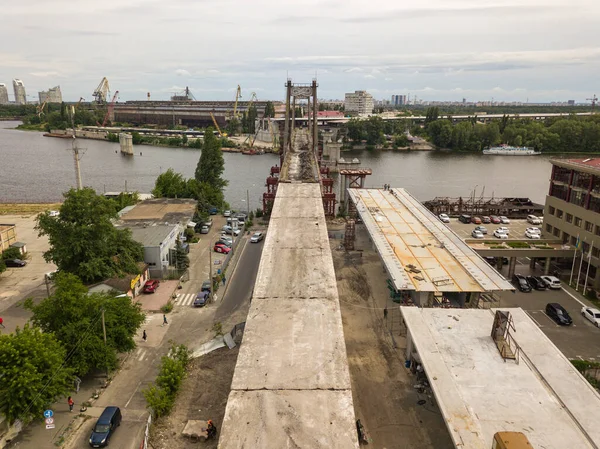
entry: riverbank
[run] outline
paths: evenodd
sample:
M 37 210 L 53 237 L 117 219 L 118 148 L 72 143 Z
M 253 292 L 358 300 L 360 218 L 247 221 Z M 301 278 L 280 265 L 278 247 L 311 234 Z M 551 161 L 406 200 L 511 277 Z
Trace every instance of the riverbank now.
M 28 215 L 35 214 L 49 210 L 57 210 L 61 207 L 62 203 L 0 203 L 0 215 L 20 215 L 18 214 Z

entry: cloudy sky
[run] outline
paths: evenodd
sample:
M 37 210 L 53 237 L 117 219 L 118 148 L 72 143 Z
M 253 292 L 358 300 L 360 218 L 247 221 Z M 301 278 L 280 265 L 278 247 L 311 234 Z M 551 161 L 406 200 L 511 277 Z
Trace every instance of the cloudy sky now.
M 260 99 L 282 99 L 284 82 L 288 76 L 297 82 L 308 82 L 317 75 L 320 98 L 343 98 L 344 92 L 365 89 L 379 99 L 395 94 L 409 94 L 425 100 L 466 100 L 564 101 L 571 99 L 581 102 L 600 91 L 598 84 L 600 64 L 600 0 L 371 0 L 18 0 L 0 1 L 0 81 L 9 84 L 14 77 L 22 79 L 32 100 L 39 90 L 60 84 L 65 100 L 92 99 L 92 92 L 104 75 L 109 79 L 112 91 L 119 90 L 119 100 L 145 99 L 148 91 L 153 99 L 164 99 L 188 85 L 197 99 L 232 99 L 239 83 L 245 99 L 254 91 Z

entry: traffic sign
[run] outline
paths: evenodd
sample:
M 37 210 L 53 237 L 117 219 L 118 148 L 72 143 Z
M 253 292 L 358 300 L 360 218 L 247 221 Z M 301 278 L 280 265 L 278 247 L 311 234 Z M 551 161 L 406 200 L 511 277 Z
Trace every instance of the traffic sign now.
M 45 421 L 46 424 L 49 425 L 54 423 L 54 418 L 50 417 L 52 418 L 46 418 Z
M 47 429 L 55 429 L 54 418 L 50 416 L 50 417 L 45 418 L 46 428 Z M 50 409 L 43 413 L 46 414 L 46 412 L 50 412 L 51 415 L 52 413 L 52 411 Z
M 45 410 L 43 414 L 45 418 L 51 418 L 53 415 L 53 411 L 49 409 L 47 410 Z
M 55 428 L 55 424 L 52 424 L 48 425 L 47 423 L 46 428 L 47 429 L 53 429 Z

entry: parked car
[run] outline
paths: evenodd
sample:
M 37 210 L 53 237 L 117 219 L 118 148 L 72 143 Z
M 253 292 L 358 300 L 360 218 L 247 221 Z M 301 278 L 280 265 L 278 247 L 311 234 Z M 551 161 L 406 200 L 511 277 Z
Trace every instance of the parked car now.
M 481 225 L 477 226 L 474 229 L 479 231 L 483 234 L 487 234 L 488 232 L 487 228 Z
M 483 216 L 481 217 L 482 223 L 486 224 L 490 224 L 491 222 L 491 218 L 488 216 Z
M 231 215 L 231 211 L 229 210 L 225 210 L 223 214 L 224 217 L 230 217 Z
M 482 222 L 481 223 L 481 218 L 477 216 L 473 216 L 471 219 L 471 222 L 474 224 L 481 224 Z
M 479 239 L 483 239 L 484 238 L 484 234 L 480 231 L 476 229 L 474 229 L 471 234 L 473 238 Z
M 499 239 L 509 239 L 508 234 L 505 233 L 498 229 L 496 229 L 493 234 L 494 236 L 495 237 Z
M 96 423 L 90 436 L 89 443 L 90 447 L 102 447 L 108 445 L 110 439 L 117 427 L 120 427 L 122 416 L 119 407 L 114 406 L 110 406 L 105 408 Z
M 518 274 L 514 274 L 513 277 L 513 284 L 522 292 L 531 292 L 532 289 L 530 285 L 524 276 Z
M 526 233 L 528 231 L 531 233 L 536 233 L 541 235 L 541 229 L 536 227 L 530 227 L 526 229 Z
M 223 243 L 230 247 L 233 245 L 233 241 L 232 237 L 223 234 L 217 243 Z
M 252 243 L 257 243 L 263 240 L 264 238 L 264 234 L 261 232 L 256 232 L 251 236 L 250 241 Z
M 209 219 L 203 222 L 202 225 L 204 226 L 208 226 L 206 227 L 211 228 L 213 224 L 212 218 L 211 220 L 209 217 Z
M 441 214 L 437 217 L 444 223 L 450 223 L 450 219 L 448 215 L 446 214 Z
M 499 218 L 502 224 L 510 224 L 510 220 L 505 216 L 500 216 Z
M 550 276 L 546 275 L 541 277 L 546 283 L 549 289 L 560 289 L 561 287 L 561 283 L 559 279 L 554 276 Z
M 235 218 L 237 218 L 238 222 L 244 224 L 247 219 L 247 215 L 244 213 L 237 213 L 236 215 L 235 213 Z
M 212 215 L 216 215 L 218 213 L 218 209 L 215 207 L 210 207 L 209 210 L 209 214 Z
M 235 231 L 231 226 L 227 225 L 224 225 L 226 226 L 223 226 L 222 230 L 224 233 L 232 235 L 237 236 L 240 234 L 240 230 L 239 229 L 235 229 Z
M 587 319 L 591 322 L 597 327 L 600 327 L 600 310 L 590 307 L 583 307 L 581 310 L 581 314 Z
M 50 210 L 49 212 L 49 216 L 52 217 L 58 217 L 60 214 L 60 212 L 55 210 Z
M 147 280 L 143 288 L 143 292 L 146 293 L 155 293 L 156 289 L 158 288 L 160 284 L 160 280 Z
M 538 217 L 534 215 L 528 215 L 527 218 L 527 222 L 531 224 L 537 225 L 541 225 L 542 223 L 541 219 Z
M 540 234 L 536 232 L 532 232 L 528 230 L 526 230 L 525 235 L 527 238 L 532 239 L 540 239 L 541 237 L 541 235 Z
M 458 219 L 461 222 L 467 224 L 471 222 L 471 217 L 470 215 L 462 214 L 464 215 L 460 215 Z
M 9 267 L 24 267 L 27 263 L 26 261 L 19 259 L 8 259 L 4 260 L 6 266 Z
M 499 230 L 499 231 L 504 233 L 508 235 L 510 234 L 510 232 L 509 228 L 505 227 L 500 227 L 496 229 Z
M 560 325 L 572 325 L 572 319 L 569 315 L 567 311 L 558 303 L 548 303 L 545 310 L 547 315 Z
M 537 276 L 527 276 L 526 279 L 529 284 L 533 289 L 538 290 L 546 290 L 547 286 L 545 282 L 541 277 Z
M 210 293 L 207 291 L 202 291 L 198 292 L 197 296 L 194 301 L 193 306 L 196 307 L 204 307 L 206 304 L 208 300 Z
M 212 288 L 210 280 L 204 280 L 201 287 L 201 291 L 206 291 L 210 293 L 212 290 Z
M 495 266 L 497 262 L 496 257 L 492 257 L 488 256 L 486 257 L 484 257 L 487 262 Z M 504 257 L 502 259 L 502 264 L 505 265 L 509 263 L 508 258 Z
M 208 234 L 209 232 L 209 227 L 204 225 L 202 227 L 201 225 L 200 232 L 202 234 Z
M 500 224 L 501 222 L 500 218 L 497 216 L 494 215 L 490 216 L 491 223 L 496 224 Z
M 228 254 L 231 250 L 232 249 L 228 246 L 222 243 L 216 243 L 214 247 L 214 251 L 220 253 Z

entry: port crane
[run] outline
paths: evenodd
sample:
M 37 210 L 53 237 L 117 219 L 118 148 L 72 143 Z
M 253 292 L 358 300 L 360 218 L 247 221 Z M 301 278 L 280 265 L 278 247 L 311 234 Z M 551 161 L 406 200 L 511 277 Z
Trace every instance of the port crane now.
M 119 91 L 116 91 L 109 105 L 108 106 L 107 111 L 102 124 L 102 127 L 106 126 L 109 117 L 114 110 L 114 108 L 116 101 L 118 97 Z
M 237 107 L 238 105 L 239 100 L 242 96 L 241 92 L 241 88 L 240 85 L 237 85 L 236 95 L 233 112 L 233 117 L 237 119 L 238 117 Z
M 598 100 L 597 96 L 595 94 L 591 97 L 593 98 L 588 98 L 585 100 L 590 101 L 591 101 L 592 111 L 593 112 L 594 112 L 596 104 L 596 103 Z
M 214 125 L 219 135 L 219 137 L 227 137 L 227 134 L 222 132 L 219 126 L 213 113 L 211 112 L 210 111 L 210 115 L 212 119 Z
M 94 91 L 93 94 L 96 103 L 101 104 L 105 104 L 109 98 L 110 90 L 109 84 L 107 79 L 105 76 Z

